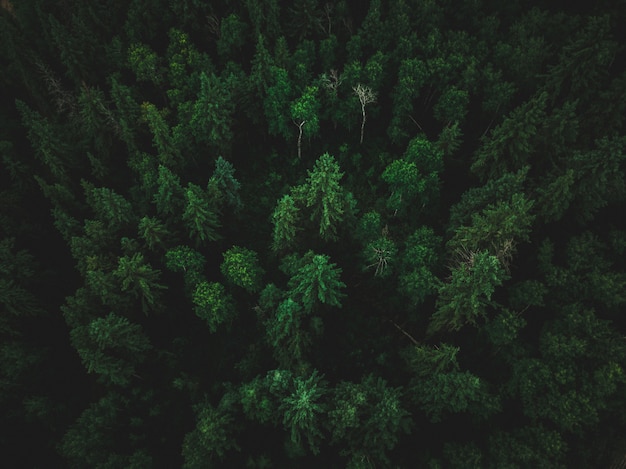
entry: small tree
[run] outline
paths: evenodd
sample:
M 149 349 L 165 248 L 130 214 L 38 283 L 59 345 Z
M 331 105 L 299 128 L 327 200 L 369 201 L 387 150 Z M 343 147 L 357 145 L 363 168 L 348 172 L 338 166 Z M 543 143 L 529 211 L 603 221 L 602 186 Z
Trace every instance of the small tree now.
M 295 203 L 294 199 L 289 195 L 284 195 L 278 202 L 276 207 L 272 215 L 272 221 L 274 226 L 272 248 L 275 251 L 285 249 L 293 245 L 297 231 L 299 230 L 299 210 Z
M 311 219 L 319 220 L 319 233 L 324 240 L 331 240 L 336 238 L 336 225 L 343 220 L 345 210 L 347 206 L 347 196 L 339 182 L 343 176 L 338 164 L 332 155 L 325 153 L 316 161 L 313 170 L 309 174 L 305 184 L 294 189 L 295 197 L 305 202 L 306 206 L 314 208 Z
M 299 131 L 297 143 L 298 153 L 298 158 L 301 158 L 301 147 L 303 134 L 309 137 L 315 135 L 319 130 L 319 115 L 320 104 L 316 96 L 318 88 L 314 86 L 308 86 L 302 96 L 292 103 L 291 108 L 291 116 L 295 125 L 297 126 Z
M 232 298 L 226 294 L 224 287 L 219 283 L 213 282 L 201 281 L 197 286 L 193 294 L 193 302 L 195 306 L 195 311 L 198 316 L 206 321 L 211 331 L 215 333 L 218 325 L 232 320 L 234 309 Z
M 182 217 L 189 231 L 189 236 L 195 239 L 197 244 L 208 241 L 214 241 L 219 237 L 215 230 L 220 226 L 217 216 L 211 206 L 208 195 L 198 186 L 192 183 L 189 183 L 185 192 L 186 202 L 186 206 Z
M 260 290 L 263 271 L 259 264 L 257 253 L 251 250 L 237 246 L 233 246 L 232 248 L 223 253 L 223 262 L 221 265 L 221 270 L 226 279 L 233 284 L 241 287 L 250 292 L 256 292 Z
M 322 401 L 327 391 L 327 384 L 315 369 L 309 378 L 296 377 L 293 381 L 293 391 L 283 399 L 279 408 L 283 413 L 283 423 L 286 429 L 290 431 L 291 441 L 299 447 L 304 436 L 313 454 L 319 454 L 318 442 L 322 437 L 320 420 L 326 409 Z
M 142 253 L 135 253 L 132 257 L 126 256 L 119 258 L 118 266 L 113 275 L 120 280 L 122 291 L 129 291 L 135 296 L 141 298 L 142 304 L 142 309 L 146 312 L 149 307 L 153 307 L 157 301 L 158 297 L 156 293 L 160 290 L 168 288 L 157 283 L 160 275 L 160 271 L 152 268 L 150 264 L 145 262 Z
M 356 87 L 353 87 L 354 92 L 357 96 L 361 104 L 362 118 L 360 139 L 360 143 L 363 143 L 364 132 L 364 128 L 366 120 L 366 115 L 365 106 L 375 102 L 377 98 L 377 93 L 373 91 L 370 87 L 366 87 L 359 83 Z
M 290 293 L 296 299 L 301 300 L 304 310 L 308 313 L 312 312 L 318 303 L 327 304 L 331 306 L 341 307 L 341 299 L 344 295 L 341 291 L 346 285 L 340 279 L 342 269 L 330 262 L 330 258 L 325 255 L 315 254 L 310 250 L 300 262 L 300 266 L 295 274 L 289 281 Z

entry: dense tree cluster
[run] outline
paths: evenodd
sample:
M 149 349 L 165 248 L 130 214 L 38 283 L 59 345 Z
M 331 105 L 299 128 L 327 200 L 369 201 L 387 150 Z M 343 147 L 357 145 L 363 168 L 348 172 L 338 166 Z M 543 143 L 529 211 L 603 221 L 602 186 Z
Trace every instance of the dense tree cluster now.
M 3 419 L 0 446 L 7 467 L 146 468 L 154 467 L 519 468 L 609 467 L 626 455 L 626 70 L 625 3 L 607 0 L 576 6 L 568 2 L 462 0 L 201 1 L 197 0 L 57 1 L 13 0 L 0 2 L 0 403 Z

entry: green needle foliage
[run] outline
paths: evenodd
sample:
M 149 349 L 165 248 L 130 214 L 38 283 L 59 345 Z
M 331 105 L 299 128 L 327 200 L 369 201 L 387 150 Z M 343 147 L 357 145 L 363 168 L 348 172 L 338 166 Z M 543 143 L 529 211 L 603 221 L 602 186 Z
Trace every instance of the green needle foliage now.
M 323 402 L 326 392 L 326 383 L 315 369 L 312 374 L 306 378 L 297 377 L 293 379 L 292 390 L 281 402 L 279 410 L 283 415 L 283 424 L 289 432 L 292 443 L 300 447 L 304 439 L 314 454 L 319 453 L 318 442 L 322 437 L 320 421 L 325 412 L 325 406 Z
M 223 274 L 228 281 L 233 284 L 239 286 L 252 293 L 259 291 L 261 286 L 261 280 L 264 270 L 260 267 L 258 258 L 255 252 L 245 248 L 234 246 L 225 252 L 223 255 L 224 260 L 220 267 Z
M 221 284 L 214 282 L 201 281 L 197 285 L 193 294 L 193 301 L 197 316 L 206 321 L 211 331 L 215 332 L 220 324 L 231 321 L 234 314 L 232 300 Z
M 276 207 L 272 215 L 272 221 L 274 226 L 273 231 L 273 241 L 272 246 L 273 250 L 278 251 L 285 250 L 294 245 L 297 231 L 300 229 L 299 225 L 300 221 L 298 217 L 299 210 L 295 203 L 294 199 L 289 195 L 284 195 L 278 202 Z
M 0 0 L 0 303 L 0 413 L 3 419 L 0 448 L 5 466 L 90 468 L 211 467 L 446 468 L 616 468 L 623 464 L 626 444 L 626 223 L 626 51 L 624 2 L 341 0 L 220 0 L 86 1 Z
M 347 286 L 340 279 L 342 269 L 330 262 L 329 256 L 316 254 L 309 250 L 302 259 L 297 262 L 298 267 L 295 273 L 289 281 L 289 285 L 290 289 L 289 294 L 291 297 L 301 301 L 305 312 L 309 313 L 313 311 L 321 304 L 325 304 L 330 306 L 341 307 L 341 300 L 344 295 L 341 290 Z
M 140 298 L 144 312 L 151 308 L 155 307 L 159 297 L 159 291 L 168 288 L 158 283 L 160 271 L 152 268 L 149 264 L 145 263 L 143 255 L 139 253 L 135 253 L 132 257 L 124 256 L 118 259 L 118 266 L 113 275 L 120 280 L 122 291 L 129 291 L 136 297 Z
M 189 232 L 189 237 L 195 241 L 197 245 L 209 241 L 214 241 L 219 238 L 215 230 L 220 226 L 216 213 L 212 209 L 209 203 L 208 195 L 198 186 L 190 182 L 185 191 L 185 195 L 186 203 L 182 218 Z

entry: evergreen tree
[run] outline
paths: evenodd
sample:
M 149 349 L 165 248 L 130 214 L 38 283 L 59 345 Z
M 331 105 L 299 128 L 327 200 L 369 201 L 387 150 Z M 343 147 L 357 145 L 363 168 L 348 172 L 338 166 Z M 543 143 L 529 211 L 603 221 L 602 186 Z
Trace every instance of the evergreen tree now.
M 319 453 L 318 443 L 323 436 L 320 428 L 321 424 L 320 418 L 325 412 L 325 406 L 323 399 L 327 393 L 326 383 L 315 369 L 309 377 L 295 377 L 289 393 L 281 401 L 279 409 L 283 416 L 283 425 L 290 435 L 291 442 L 298 446 L 302 445 L 304 438 L 311 451 L 315 454 Z
M 72 336 L 74 343 L 88 372 L 100 375 L 109 382 L 120 385 L 127 385 L 131 379 L 137 376 L 136 368 L 145 358 L 146 352 L 153 348 L 139 325 L 130 323 L 126 318 L 111 313 L 105 317 L 92 320 L 84 331 L 80 329 L 73 329 Z
M 220 267 L 223 275 L 227 278 L 228 281 L 251 292 L 256 292 L 260 289 L 263 272 L 255 252 L 245 248 L 234 246 L 225 252 L 223 255 L 224 260 Z
M 337 239 L 337 225 L 343 221 L 345 215 L 350 212 L 349 197 L 338 182 L 344 176 L 333 156 L 325 152 L 316 162 L 312 171 L 308 171 L 308 176 L 305 184 L 294 188 L 294 198 L 304 204 L 306 208 L 312 207 L 311 220 L 319 223 L 319 233 L 323 240 Z
M 469 251 L 464 253 L 458 264 L 452 271 L 450 281 L 439 286 L 438 293 L 437 309 L 432 316 L 429 328 L 429 333 L 434 333 L 442 329 L 458 330 L 467 323 L 476 325 L 478 319 L 486 315 L 487 307 L 493 305 L 492 296 L 496 287 L 501 285 L 507 277 L 506 273 L 498 258 L 484 251 L 475 252 Z
M 220 225 L 216 214 L 211 207 L 208 195 L 198 186 L 190 182 L 185 191 L 186 206 L 182 215 L 182 219 L 189 231 L 189 237 L 195 240 L 196 244 L 198 245 L 207 241 L 214 241 L 218 239 L 218 235 L 215 231 Z
M 330 258 L 325 255 L 314 254 L 312 251 L 308 251 L 297 263 L 297 269 L 289 281 L 290 292 L 290 296 L 301 302 L 305 312 L 310 313 L 320 304 L 326 304 L 330 306 L 341 307 L 341 298 L 345 295 L 340 291 L 347 286 L 340 279 L 342 269 L 338 268 L 335 264 L 330 262 Z
M 289 195 L 284 195 L 278 202 L 276 207 L 272 215 L 272 221 L 274 225 L 273 232 L 273 237 L 272 248 L 276 251 L 287 249 L 293 245 L 296 239 L 296 232 L 300 229 L 298 216 L 299 210 L 295 203 L 294 199 Z
M 232 298 L 226 292 L 221 283 L 202 281 L 197 284 L 193 293 L 193 302 L 196 315 L 202 319 L 205 320 L 211 332 L 215 332 L 220 324 L 232 321 L 235 312 Z
M 403 210 L 417 202 L 422 209 L 438 198 L 440 181 L 439 174 L 443 169 L 443 161 L 441 152 L 436 149 L 433 144 L 423 137 L 417 137 L 409 143 L 403 159 L 398 159 L 389 164 L 382 175 L 382 179 L 389 184 L 391 192 L 388 202 L 388 206 L 395 211 Z
M 221 195 L 224 199 L 224 203 L 236 212 L 240 211 L 243 206 L 239 193 L 240 185 L 239 181 L 234 176 L 235 170 L 233 165 L 220 156 L 216 159 L 214 172 L 209 181 L 209 185 L 214 184 Z
M 136 297 L 141 299 L 142 308 L 144 312 L 157 307 L 159 298 L 158 291 L 168 288 L 165 286 L 157 283 L 161 272 L 152 268 L 149 263 L 145 263 L 142 253 L 136 253 L 131 256 L 124 256 L 119 258 L 118 265 L 113 275 L 121 281 L 121 287 L 123 291 L 129 291 Z
M 238 449 L 238 445 L 232 439 L 234 423 L 227 401 L 224 398 L 216 408 L 208 402 L 198 403 L 194 408 L 196 415 L 196 428 L 185 435 L 182 448 L 185 468 L 202 468 L 212 464 L 217 460 L 222 460 L 230 449 Z
M 390 462 L 387 452 L 393 450 L 399 442 L 402 433 L 408 433 L 410 429 L 409 413 L 403 408 L 401 400 L 402 396 L 400 388 L 389 387 L 384 379 L 371 375 L 363 377 L 360 383 L 342 382 L 334 389 L 332 409 L 329 414 L 333 443 L 340 446 L 340 455 L 350 457 L 348 467 L 358 467 L 363 465 L 386 464 Z

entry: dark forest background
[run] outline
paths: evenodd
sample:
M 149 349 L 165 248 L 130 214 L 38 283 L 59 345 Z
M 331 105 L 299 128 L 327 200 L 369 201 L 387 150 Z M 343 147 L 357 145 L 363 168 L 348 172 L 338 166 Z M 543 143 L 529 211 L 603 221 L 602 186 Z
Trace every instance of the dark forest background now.
M 279 1 L 124 0 L 3 0 L 0 4 L 0 334 L 0 451 L 3 467 L 148 468 L 152 467 L 525 468 L 617 467 L 626 453 L 626 182 L 626 133 L 625 2 L 567 2 L 463 0 Z

